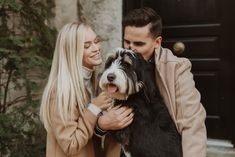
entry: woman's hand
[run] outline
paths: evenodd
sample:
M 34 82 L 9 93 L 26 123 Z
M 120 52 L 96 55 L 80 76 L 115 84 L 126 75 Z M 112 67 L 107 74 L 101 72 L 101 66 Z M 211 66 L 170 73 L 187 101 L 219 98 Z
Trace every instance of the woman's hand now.
M 132 111 L 134 110 L 125 106 L 121 107 L 119 105 L 108 110 L 103 115 L 99 117 L 98 122 L 98 126 L 103 130 L 118 130 L 126 127 L 132 123 L 134 114 Z
M 107 93 L 103 92 L 101 92 L 96 98 L 92 99 L 91 103 L 95 105 L 101 109 L 101 110 L 105 110 L 111 106 L 112 104 L 112 100 L 108 95 Z

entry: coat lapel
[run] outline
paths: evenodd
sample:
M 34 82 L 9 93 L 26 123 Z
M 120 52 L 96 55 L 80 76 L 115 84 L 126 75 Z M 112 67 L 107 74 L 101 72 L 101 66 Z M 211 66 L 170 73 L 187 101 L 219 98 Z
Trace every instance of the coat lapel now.
M 170 93 L 167 87 L 167 85 L 165 81 L 168 78 L 164 78 L 165 76 L 166 71 L 165 68 L 167 68 L 162 66 L 167 66 L 166 54 L 165 50 L 161 47 L 161 48 L 155 50 L 155 72 L 156 82 L 157 84 L 162 97 L 163 97 L 165 103 L 174 122 L 176 122 L 175 113 L 173 107 L 173 103 L 171 99 Z M 178 130 L 178 127 L 177 128 Z

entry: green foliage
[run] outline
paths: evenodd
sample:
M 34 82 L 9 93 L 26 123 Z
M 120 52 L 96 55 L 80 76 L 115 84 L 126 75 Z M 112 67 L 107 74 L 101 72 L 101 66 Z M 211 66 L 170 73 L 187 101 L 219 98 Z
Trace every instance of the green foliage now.
M 42 88 L 41 82 L 47 77 L 51 63 L 51 59 L 53 54 L 55 40 L 56 30 L 50 26 L 50 19 L 55 16 L 52 11 L 54 7 L 54 0 L 0 0 L 0 156 L 20 157 L 43 156 L 45 149 L 45 133 L 39 121 L 38 110 L 40 103 L 40 92 Z
M 14 107 L 11 112 L 3 114 L 0 114 L 0 138 L 1 136 L 0 145 L 0 156 L 2 155 L 3 156 L 9 153 L 11 157 L 40 157 L 45 156 L 45 145 L 46 141 L 45 136 L 45 132 L 40 122 L 39 123 L 38 110 L 38 103 L 39 102 L 35 101 L 29 104 L 25 104 L 21 106 Z

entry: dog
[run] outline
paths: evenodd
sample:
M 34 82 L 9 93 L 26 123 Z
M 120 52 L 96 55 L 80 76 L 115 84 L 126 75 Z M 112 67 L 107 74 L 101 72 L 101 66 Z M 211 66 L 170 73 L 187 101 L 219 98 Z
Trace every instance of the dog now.
M 155 71 L 155 65 L 145 60 L 141 55 L 130 50 L 119 48 L 114 53 L 110 53 L 105 63 L 104 70 L 100 78 L 99 85 L 102 91 L 108 92 L 110 96 L 114 99 L 114 106 L 119 105 L 126 105 L 129 107 L 133 108 L 134 116 L 133 122 L 127 127 L 123 129 L 115 131 L 110 131 L 109 135 L 122 145 L 123 151 L 131 157 L 182 157 L 182 151 L 181 136 L 177 131 L 176 127 L 170 115 L 166 106 L 163 102 L 162 98 L 156 84 Z

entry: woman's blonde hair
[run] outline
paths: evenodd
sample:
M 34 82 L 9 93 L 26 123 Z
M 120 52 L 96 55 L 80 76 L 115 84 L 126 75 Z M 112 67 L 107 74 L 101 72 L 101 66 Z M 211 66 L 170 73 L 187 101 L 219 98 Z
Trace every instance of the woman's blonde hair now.
M 60 116 L 64 124 L 65 125 L 74 110 L 78 107 L 81 114 L 89 99 L 84 83 L 82 71 L 82 62 L 84 49 L 85 31 L 90 27 L 83 23 L 69 23 L 64 26 L 59 33 L 57 39 L 53 58 L 52 65 L 47 84 L 44 90 L 41 102 L 40 115 L 42 121 L 47 131 L 50 130 L 50 122 L 51 124 L 50 115 L 50 103 L 55 103 L 58 110 Z

